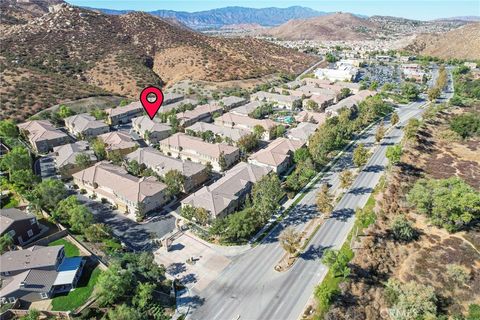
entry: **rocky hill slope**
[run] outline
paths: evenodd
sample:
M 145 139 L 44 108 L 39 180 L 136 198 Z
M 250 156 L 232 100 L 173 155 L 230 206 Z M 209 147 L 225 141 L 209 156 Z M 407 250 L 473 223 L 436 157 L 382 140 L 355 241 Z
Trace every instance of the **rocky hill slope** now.
M 0 61 L 2 86 L 1 90 L 3 111 L 12 113 L 1 116 L 12 116 L 16 108 L 20 108 L 27 115 L 63 99 L 72 99 L 91 95 L 112 93 L 135 98 L 144 86 L 154 84 L 158 85 L 183 79 L 218 81 L 253 78 L 277 72 L 294 73 L 301 71 L 314 61 L 312 57 L 256 39 L 228 39 L 207 36 L 145 13 L 132 13 L 124 15 L 108 15 L 63 4 L 50 12 L 23 24 L 11 25 L 0 36 Z
M 336 13 L 329 15 L 305 19 L 292 20 L 275 28 L 269 30 L 264 34 L 286 40 L 360 40 L 372 38 L 377 30 L 377 26 L 366 19 L 358 17 L 349 13 Z
M 452 58 L 465 59 L 480 59 L 480 23 L 472 23 L 445 33 L 427 34 L 420 35 L 411 43 L 405 49 L 414 53 L 435 56 L 446 59 Z

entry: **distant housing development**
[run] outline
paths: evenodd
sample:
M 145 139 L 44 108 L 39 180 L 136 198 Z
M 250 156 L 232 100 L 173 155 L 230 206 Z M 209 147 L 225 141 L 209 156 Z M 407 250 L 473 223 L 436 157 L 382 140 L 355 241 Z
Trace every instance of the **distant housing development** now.
M 40 153 L 45 153 L 52 150 L 54 147 L 62 145 L 68 143 L 71 139 L 67 134 L 56 128 L 47 120 L 33 120 L 35 121 L 30 121 L 17 125 L 20 131 L 28 140 L 30 144 L 34 150 Z
M 104 161 L 98 163 L 93 166 L 72 175 L 75 184 L 84 189 L 89 193 L 97 195 L 98 198 L 104 198 L 117 206 L 120 211 L 128 213 L 145 213 L 161 207 L 167 202 L 168 198 L 166 194 L 166 185 L 158 181 L 153 177 L 146 177 L 138 178 L 131 175 L 123 168 Z

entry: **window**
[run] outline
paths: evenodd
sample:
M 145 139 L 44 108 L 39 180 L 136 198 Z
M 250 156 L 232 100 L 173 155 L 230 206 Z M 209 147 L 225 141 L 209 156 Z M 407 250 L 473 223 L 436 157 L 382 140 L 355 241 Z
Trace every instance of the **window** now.
M 16 233 L 15 230 L 11 230 L 7 233 L 12 237 L 14 237 Z
M 14 303 L 16 300 L 16 298 L 14 297 L 9 297 L 8 299 L 10 303 Z
M 40 295 L 42 299 L 47 299 L 48 297 L 48 293 L 42 292 L 41 291 Z
M 30 238 L 31 237 L 33 236 L 33 232 L 30 228 L 27 232 L 27 234 Z
M 30 218 L 31 225 L 33 225 L 37 223 L 37 222 L 36 218 L 32 218 L 31 220 Z

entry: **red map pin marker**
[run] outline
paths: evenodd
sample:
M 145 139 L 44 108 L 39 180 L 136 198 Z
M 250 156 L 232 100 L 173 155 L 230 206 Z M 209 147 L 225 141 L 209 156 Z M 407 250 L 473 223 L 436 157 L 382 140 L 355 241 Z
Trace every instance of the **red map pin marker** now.
M 140 95 L 140 101 L 144 109 L 147 113 L 152 121 L 161 106 L 163 102 L 164 98 L 162 91 L 158 88 L 153 86 L 150 86 L 144 89 L 143 89 Z M 147 99 L 147 98 L 150 94 L 150 96 L 154 95 L 156 99 L 152 102 Z

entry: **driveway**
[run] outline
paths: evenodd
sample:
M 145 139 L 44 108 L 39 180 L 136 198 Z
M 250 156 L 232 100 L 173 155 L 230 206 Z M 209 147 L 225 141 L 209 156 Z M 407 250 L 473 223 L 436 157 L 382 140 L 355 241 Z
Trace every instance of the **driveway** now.
M 169 214 L 159 215 L 145 223 L 138 223 L 130 219 L 123 214 L 115 210 L 110 209 L 108 204 L 103 204 L 98 201 L 94 201 L 83 195 L 77 195 L 79 200 L 90 208 L 95 217 L 96 221 L 105 224 L 111 228 L 114 235 L 117 238 L 129 248 L 134 251 L 138 251 L 147 250 L 152 248 L 152 240 L 161 238 L 166 234 L 172 231 L 175 227 L 175 218 Z

